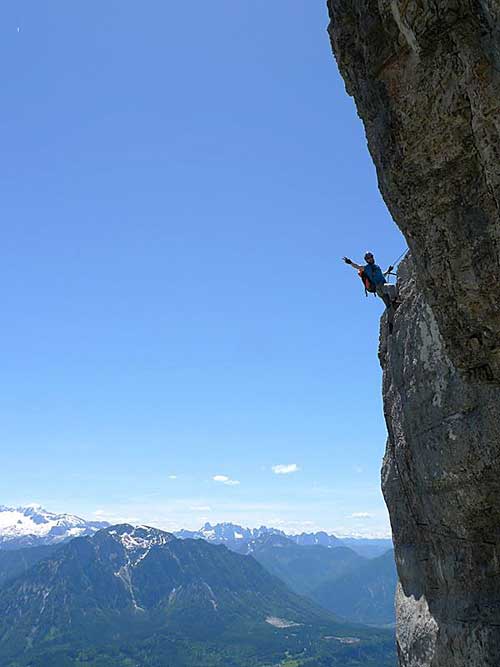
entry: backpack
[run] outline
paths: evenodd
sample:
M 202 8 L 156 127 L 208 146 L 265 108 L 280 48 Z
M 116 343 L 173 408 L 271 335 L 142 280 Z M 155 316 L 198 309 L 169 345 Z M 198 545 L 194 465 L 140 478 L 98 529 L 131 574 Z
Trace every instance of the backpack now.
M 358 274 L 363 284 L 365 291 L 365 295 L 368 296 L 368 293 L 373 293 L 376 297 L 376 287 L 374 283 L 370 279 L 363 269 L 358 270 Z

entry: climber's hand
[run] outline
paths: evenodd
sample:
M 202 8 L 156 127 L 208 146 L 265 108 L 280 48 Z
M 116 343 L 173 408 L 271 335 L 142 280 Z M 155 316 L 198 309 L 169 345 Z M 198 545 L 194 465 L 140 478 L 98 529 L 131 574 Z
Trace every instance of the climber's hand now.
M 346 257 L 344 257 L 342 258 L 345 263 L 350 265 L 351 263 L 352 265 L 352 260 Z

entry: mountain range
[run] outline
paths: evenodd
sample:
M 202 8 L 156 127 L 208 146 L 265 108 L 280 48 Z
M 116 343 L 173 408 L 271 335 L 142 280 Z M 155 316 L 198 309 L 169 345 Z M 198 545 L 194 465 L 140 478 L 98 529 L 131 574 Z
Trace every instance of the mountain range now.
M 89 521 L 71 514 L 56 514 L 48 511 L 37 505 L 13 508 L 0 505 L 0 549 L 15 549 L 26 547 L 57 544 L 79 536 L 92 535 L 97 531 L 110 525 L 107 521 Z M 214 525 L 207 523 L 198 531 L 181 530 L 173 533 L 176 537 L 183 539 L 202 539 L 215 544 L 223 544 L 237 553 L 251 553 L 253 542 L 269 535 L 280 535 L 300 546 L 320 545 L 330 548 L 347 546 L 361 555 L 372 557 L 378 556 L 392 548 L 392 541 L 388 539 L 339 538 L 323 531 L 290 535 L 275 528 L 263 526 L 253 529 L 246 528 L 230 523 L 221 523 Z
M 391 625 L 395 622 L 394 600 L 397 578 L 393 550 L 372 560 L 363 557 L 346 547 L 328 549 L 319 545 L 299 546 L 282 535 L 271 534 L 262 536 L 252 541 L 246 554 L 259 562 L 267 571 L 280 579 L 295 593 L 306 596 L 323 607 L 348 620 L 380 626 Z M 0 586 L 26 572 L 39 561 L 51 556 L 64 545 L 58 544 L 12 550 L 0 550 Z
M 315 533 L 303 533 L 299 535 L 287 535 L 284 531 L 264 526 L 253 529 L 246 528 L 230 523 L 221 523 L 214 525 L 207 523 L 198 531 L 190 531 L 184 530 L 174 533 L 178 538 L 204 539 L 212 543 L 224 544 L 229 548 L 239 553 L 248 552 L 250 543 L 270 535 L 277 535 L 287 538 L 298 545 L 307 545 L 320 544 L 327 547 L 342 546 L 342 541 L 337 538 L 322 531 Z
M 340 538 L 322 531 L 297 534 L 288 534 L 281 530 L 272 527 L 260 526 L 259 528 L 249 529 L 233 523 L 221 523 L 213 525 L 206 523 L 199 531 L 181 530 L 173 533 L 177 537 L 183 539 L 203 539 L 214 544 L 223 544 L 232 550 L 242 554 L 252 553 L 254 544 L 258 543 L 269 536 L 280 536 L 299 546 L 321 546 L 331 549 L 341 547 L 347 547 L 363 557 L 374 558 L 383 554 L 392 549 L 392 540 L 388 538 L 372 538 L 346 537 Z
M 244 556 L 205 540 L 179 539 L 169 533 L 149 527 L 123 524 L 102 529 L 91 536 L 78 537 L 64 544 L 45 548 L 38 562 L 24 564 L 20 571 L 4 578 L 0 590 L 0 665 L 7 667 L 86 665 L 90 667 L 160 666 L 173 664 L 177 667 L 247 667 L 281 663 L 287 657 L 299 657 L 291 664 L 302 665 L 304 655 L 317 661 L 310 665 L 364 665 L 372 667 L 393 667 L 395 660 L 392 633 L 347 623 L 313 602 L 293 592 L 252 557 Z M 3 563 L 12 566 L 12 555 L 6 550 L 0 559 L 0 571 Z

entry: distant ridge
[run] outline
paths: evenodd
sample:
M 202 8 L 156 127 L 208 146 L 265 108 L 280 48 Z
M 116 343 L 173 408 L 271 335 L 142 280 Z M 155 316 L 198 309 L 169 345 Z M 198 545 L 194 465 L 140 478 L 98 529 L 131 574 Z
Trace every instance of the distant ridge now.
M 253 543 L 271 535 L 277 535 L 285 538 L 299 546 L 322 546 L 327 548 L 348 547 L 360 555 L 371 558 L 379 556 L 392 548 L 392 540 L 388 538 L 356 538 L 352 537 L 340 538 L 322 531 L 292 535 L 288 534 L 281 530 L 275 528 L 263 526 L 252 529 L 243 527 L 237 524 L 227 523 L 219 523 L 214 525 L 207 523 L 197 531 L 181 530 L 173 533 L 180 539 L 203 539 L 214 544 L 223 544 L 231 550 L 244 554 L 251 553 Z
M 17 508 L 0 505 L 0 549 L 13 549 L 60 544 L 73 538 L 93 534 L 97 531 L 110 525 L 107 521 L 89 521 L 72 514 L 59 514 L 47 511 L 37 504 Z M 377 557 L 392 548 L 392 541 L 388 539 L 375 539 L 347 537 L 341 538 L 323 531 L 291 535 L 272 527 L 247 528 L 228 522 L 213 524 L 207 522 L 198 531 L 180 530 L 173 533 L 179 539 L 203 539 L 214 544 L 223 544 L 234 552 L 245 554 L 251 553 L 253 543 L 271 535 L 282 536 L 300 546 L 310 546 L 319 545 L 328 548 L 347 546 L 359 554 L 368 557 Z

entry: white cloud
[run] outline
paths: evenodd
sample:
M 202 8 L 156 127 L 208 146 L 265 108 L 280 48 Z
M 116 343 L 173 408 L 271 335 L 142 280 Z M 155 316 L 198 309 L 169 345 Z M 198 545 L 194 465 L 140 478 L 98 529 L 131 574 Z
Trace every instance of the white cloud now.
M 229 486 L 235 486 L 240 484 L 240 481 L 236 480 L 234 480 L 225 475 L 217 475 L 213 476 L 213 481 L 217 482 L 222 483 Z
M 207 512 L 211 511 L 211 507 L 209 506 L 194 506 L 190 507 L 190 510 L 198 512 Z
M 352 514 L 350 518 L 359 519 L 365 519 L 372 518 L 372 514 L 371 514 L 367 512 L 356 512 Z
M 298 465 L 294 463 L 295 464 L 279 464 L 272 467 L 272 471 L 276 474 L 289 474 L 294 473 L 299 471 L 300 469 Z
M 173 475 L 169 475 L 168 478 L 171 480 L 175 480 L 177 479 L 177 475 L 171 474 Z

